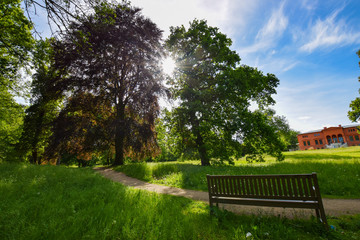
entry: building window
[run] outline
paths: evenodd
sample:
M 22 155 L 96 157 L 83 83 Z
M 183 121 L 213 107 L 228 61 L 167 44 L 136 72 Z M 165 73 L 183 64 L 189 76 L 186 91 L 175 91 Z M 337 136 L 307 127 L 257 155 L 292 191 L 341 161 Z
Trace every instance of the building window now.
M 322 144 L 323 144 L 322 140 L 320 138 L 319 143 Z
M 310 146 L 310 141 L 307 141 L 308 146 Z
M 353 136 L 349 136 L 350 141 L 354 141 L 354 140 Z
M 304 146 L 306 146 L 306 141 L 303 141 Z
M 315 140 L 315 144 L 318 145 L 318 140 Z
M 309 137 L 306 135 L 301 136 L 304 138 L 305 138 Z
M 358 141 L 359 141 L 359 136 L 357 135 L 355 135 L 355 140 Z

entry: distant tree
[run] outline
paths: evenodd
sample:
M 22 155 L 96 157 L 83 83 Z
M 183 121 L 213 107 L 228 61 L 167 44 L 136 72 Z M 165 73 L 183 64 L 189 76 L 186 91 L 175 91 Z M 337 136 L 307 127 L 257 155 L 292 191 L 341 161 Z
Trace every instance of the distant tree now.
M 268 109 L 262 112 L 268 117 L 270 121 L 270 125 L 271 125 L 275 128 L 275 132 L 277 133 L 284 145 L 283 151 L 284 150 L 285 151 L 296 148 L 298 143 L 297 136 L 300 132 L 294 130 L 290 128 L 289 124 L 285 116 L 277 116 L 275 110 L 271 109 Z
M 358 97 L 350 103 L 350 108 L 352 109 L 348 112 L 348 116 L 351 121 L 356 122 L 359 120 L 360 116 L 360 98 Z M 360 58 L 360 49 L 357 53 L 357 54 Z M 360 82 L 360 78 L 359 76 L 359 80 Z M 360 66 L 360 61 L 359 64 Z M 359 92 L 360 94 L 360 89 Z
M 79 18 L 77 22 L 70 24 L 67 31 L 62 40 L 57 42 L 53 45 L 55 50 L 55 64 L 58 69 L 64 69 L 68 72 L 56 81 L 56 86 L 70 96 L 65 103 L 65 107 L 60 115 L 66 115 L 66 110 L 71 115 L 77 115 L 82 116 L 82 107 L 71 111 L 67 106 L 83 96 L 93 100 L 88 102 L 87 108 L 91 108 L 96 112 L 97 107 L 103 105 L 113 114 L 105 127 L 115 145 L 115 158 L 114 165 L 123 165 L 125 154 L 133 155 L 139 153 L 149 154 L 149 146 L 156 144 L 154 126 L 155 120 L 159 113 L 158 96 L 164 92 L 164 88 L 161 83 L 162 75 L 160 63 L 163 53 L 161 42 L 162 33 L 152 21 L 142 15 L 140 9 L 132 7 L 128 4 L 116 5 L 104 3 L 94 8 L 95 13 L 85 17 Z M 55 130 L 61 133 L 61 129 Z
M 248 140 L 256 126 L 259 130 L 254 138 L 262 139 L 262 144 L 265 138 L 269 140 L 266 144 L 273 143 L 268 137 L 272 137 L 272 128 L 261 128 L 265 123 L 249 110 L 250 101 L 255 101 L 262 108 L 274 103 L 271 95 L 276 93 L 275 88 L 280 81 L 272 74 L 265 75 L 256 69 L 245 65 L 240 66 L 240 58 L 235 51 L 230 50 L 231 40 L 215 28 L 207 25 L 206 21 L 194 20 L 187 31 L 184 26 L 172 28 L 170 36 L 166 41 L 166 46 L 178 65 L 171 83 L 174 95 L 180 102 L 179 107 L 175 108 L 172 113 L 176 123 L 176 129 L 184 144 L 188 146 L 195 146 L 200 157 L 202 165 L 210 165 L 210 158 L 225 160 L 230 160 L 230 157 L 239 152 L 239 145 L 247 136 Z M 271 146 L 275 148 L 266 148 L 266 152 L 273 154 L 282 159 L 281 150 L 275 145 Z

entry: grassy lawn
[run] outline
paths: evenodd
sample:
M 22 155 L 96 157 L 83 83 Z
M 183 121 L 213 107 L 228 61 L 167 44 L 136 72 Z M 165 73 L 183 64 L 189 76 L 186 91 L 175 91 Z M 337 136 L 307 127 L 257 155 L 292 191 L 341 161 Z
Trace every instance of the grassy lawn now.
M 277 217 L 259 216 L 238 216 L 228 212 L 217 212 L 217 217 L 210 217 L 207 204 L 190 200 L 185 198 L 163 195 L 132 189 L 104 178 L 90 169 L 78 169 L 55 166 L 39 166 L 2 163 L 0 167 L 0 239 L 343 239 L 360 238 L 360 216 L 328 219 L 330 223 L 336 227 L 336 231 L 325 232 L 322 226 L 317 223 L 315 219 L 309 220 L 291 220 Z
M 266 163 L 258 163 L 248 164 L 243 158 L 236 162 L 234 167 L 229 165 L 203 167 L 199 165 L 201 161 L 189 161 L 181 163 L 177 162 L 159 163 L 151 163 L 131 164 L 115 168 L 115 170 L 124 172 L 128 175 L 148 182 L 188 189 L 207 191 L 206 174 L 242 175 L 243 174 L 289 174 L 317 172 L 319 181 L 320 189 L 323 197 L 336 198 L 360 198 L 360 147 L 350 147 L 348 148 L 321 150 L 285 152 L 286 159 L 282 162 L 277 162 L 272 158 L 267 158 Z

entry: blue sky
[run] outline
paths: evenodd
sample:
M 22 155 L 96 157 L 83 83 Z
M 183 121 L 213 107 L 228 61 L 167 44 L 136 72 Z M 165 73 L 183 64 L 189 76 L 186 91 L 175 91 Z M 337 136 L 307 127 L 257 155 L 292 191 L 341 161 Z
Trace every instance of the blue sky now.
M 254 0 L 131 0 L 132 5 L 142 8 L 144 15 L 152 19 L 164 32 L 164 38 L 168 35 L 170 26 L 188 25 L 194 18 L 206 19 L 209 25 L 219 27 L 220 31 L 224 33 L 233 40 L 233 49 L 237 51 L 242 60 L 240 63 L 256 67 L 265 73 L 274 73 L 280 80 L 280 84 L 274 97 L 277 103 L 273 107 L 279 115 L 284 115 L 292 128 L 303 132 L 322 128 L 328 126 L 346 125 L 351 123 L 347 117 L 350 102 L 358 96 L 360 70 L 356 51 L 360 49 L 360 0 L 343 1 L 339 0 L 290 0 L 286 1 Z

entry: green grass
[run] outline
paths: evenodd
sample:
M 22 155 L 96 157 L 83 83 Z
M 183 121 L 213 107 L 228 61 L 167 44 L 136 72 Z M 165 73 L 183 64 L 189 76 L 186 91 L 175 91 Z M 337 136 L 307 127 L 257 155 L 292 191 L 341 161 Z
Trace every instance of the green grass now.
M 338 239 L 360 238 L 360 216 L 329 219 L 330 224 L 334 225 L 337 230 L 328 232 L 314 219 L 310 220 L 296 220 L 267 216 L 239 216 L 225 211 L 216 211 L 216 217 L 209 217 L 209 208 L 207 204 L 180 197 L 161 195 L 145 191 L 132 189 L 104 178 L 90 169 L 78 169 L 55 166 L 39 166 L 3 163 L 0 167 L 0 239 L 170 239 Z M 251 237 L 245 238 L 251 232 Z
M 282 162 L 277 162 L 272 158 L 268 157 L 266 163 L 247 164 L 245 160 L 241 159 L 232 166 L 227 165 L 203 167 L 199 165 L 201 161 L 189 161 L 181 163 L 176 162 L 160 163 L 149 163 L 131 164 L 115 168 L 115 170 L 124 172 L 125 174 L 148 182 L 188 189 L 207 191 L 206 174 L 240 175 L 253 174 L 297 174 L 317 172 L 321 192 L 323 197 L 336 198 L 360 198 L 360 147 L 350 147 L 348 148 L 325 150 L 302 151 L 290 152 L 285 153 L 286 160 Z

